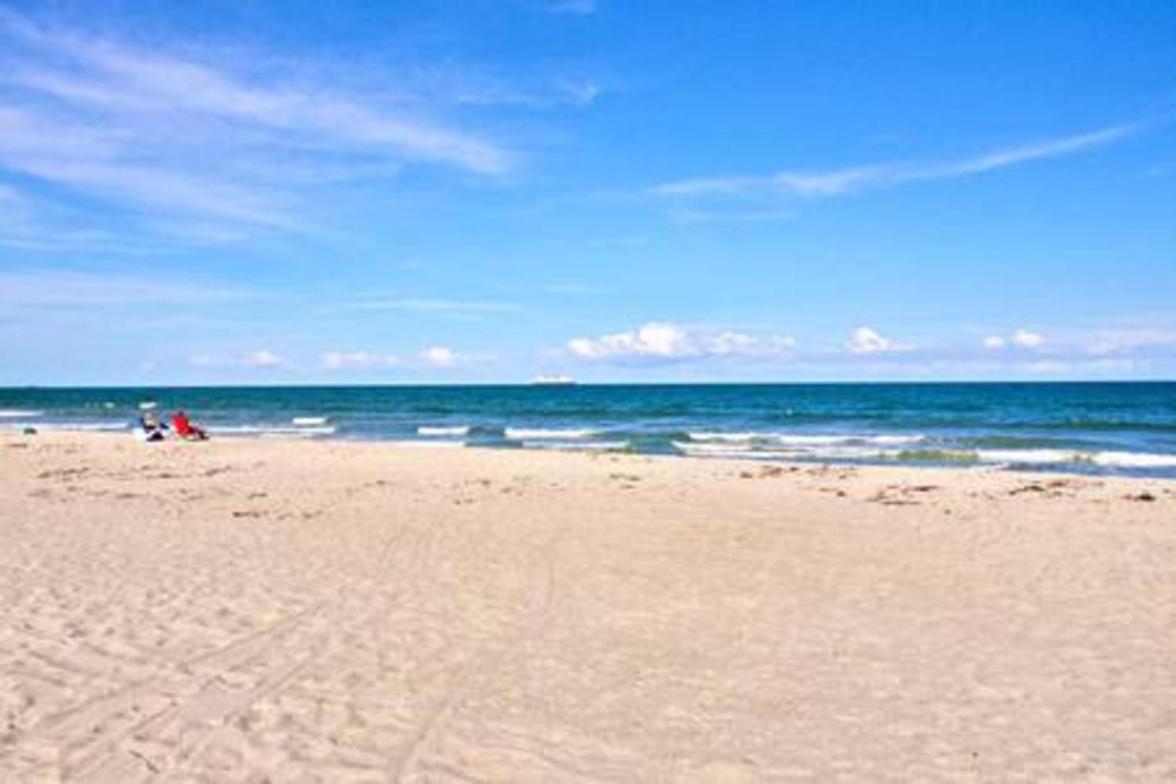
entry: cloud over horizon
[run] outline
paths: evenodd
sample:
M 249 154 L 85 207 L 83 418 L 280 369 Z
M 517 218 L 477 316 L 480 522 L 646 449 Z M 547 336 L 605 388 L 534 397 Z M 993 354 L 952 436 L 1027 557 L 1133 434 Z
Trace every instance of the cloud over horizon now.
M 854 354 L 874 354 L 910 351 L 914 349 L 913 345 L 885 337 L 871 327 L 861 326 L 854 330 L 847 344 L 848 350 Z
M 755 335 L 727 330 L 723 331 L 692 329 L 665 322 L 649 322 L 631 331 L 604 335 L 595 338 L 579 337 L 568 340 L 566 347 L 572 356 L 586 360 L 631 360 L 664 361 L 709 358 L 768 358 L 786 356 L 797 344 L 792 337 L 784 335 Z

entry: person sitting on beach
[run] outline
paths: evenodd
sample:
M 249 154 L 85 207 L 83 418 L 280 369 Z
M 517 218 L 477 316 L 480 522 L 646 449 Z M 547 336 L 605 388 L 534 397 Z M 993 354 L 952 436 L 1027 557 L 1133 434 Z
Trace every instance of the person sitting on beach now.
M 167 425 L 161 422 L 154 413 L 149 413 L 139 418 L 139 425 L 143 440 L 150 442 L 163 441 L 166 437 L 166 433 Z
M 176 433 L 180 438 L 187 440 L 208 440 L 208 435 L 205 430 L 193 424 L 189 419 L 184 411 L 178 411 L 173 414 L 172 419 L 173 426 Z

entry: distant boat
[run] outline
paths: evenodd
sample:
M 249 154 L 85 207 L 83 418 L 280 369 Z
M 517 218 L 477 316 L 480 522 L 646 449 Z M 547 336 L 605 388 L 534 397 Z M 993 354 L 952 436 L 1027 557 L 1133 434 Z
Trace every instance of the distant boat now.
M 532 384 L 536 386 L 572 386 L 577 383 L 573 378 L 563 375 L 541 375 L 534 378 Z

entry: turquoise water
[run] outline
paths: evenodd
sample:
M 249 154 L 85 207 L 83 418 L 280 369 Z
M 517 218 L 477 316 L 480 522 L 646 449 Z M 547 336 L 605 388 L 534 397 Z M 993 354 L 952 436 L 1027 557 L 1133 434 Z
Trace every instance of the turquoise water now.
M 0 389 L 0 428 L 126 430 L 145 401 L 154 401 L 162 413 L 181 408 L 220 437 L 295 436 L 309 438 L 367 439 L 505 448 L 607 450 L 654 454 L 857 463 L 992 465 L 1089 472 L 1176 476 L 1176 383 L 1045 383 L 1041 384 L 851 384 L 394 387 L 382 386 L 328 387 Z M 294 424 L 294 418 L 312 418 L 310 423 Z

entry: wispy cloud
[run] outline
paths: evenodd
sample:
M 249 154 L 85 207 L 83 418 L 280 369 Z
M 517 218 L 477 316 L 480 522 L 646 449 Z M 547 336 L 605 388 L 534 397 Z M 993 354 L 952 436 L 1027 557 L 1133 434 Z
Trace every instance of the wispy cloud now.
M 1095 356 L 1116 355 L 1125 355 L 1143 351 L 1159 351 L 1176 352 L 1176 328 L 1152 327 L 1116 327 L 1097 330 L 1085 339 L 1086 352 Z
M 595 13 L 598 9 L 597 0 L 540 0 L 540 5 L 545 11 L 555 14 L 566 14 L 584 16 Z
M 796 217 L 796 212 L 789 209 L 777 209 L 730 211 L 684 209 L 672 211 L 670 218 L 673 222 L 684 225 L 699 224 L 728 223 L 770 223 L 790 220 Z
M 0 270 L 0 310 L 41 310 L 52 308 L 76 310 L 121 308 L 126 309 L 141 309 L 148 306 L 240 302 L 258 296 L 252 292 L 188 280 L 166 279 L 155 275 L 118 273 L 91 273 L 60 269 Z
M 517 312 L 522 308 L 512 303 L 493 301 L 416 298 L 363 299 L 347 304 L 345 308 L 350 310 L 371 311 L 385 310 L 454 315 L 479 315 Z
M 199 51 L 148 51 L 115 41 L 44 26 L 7 11 L 0 16 L 0 172 L 61 190 L 68 197 L 118 206 L 154 223 L 201 221 L 219 227 L 289 230 L 308 222 L 307 201 L 322 184 L 390 178 L 404 165 L 437 166 L 489 177 L 510 172 L 517 158 L 505 146 L 452 120 L 441 119 L 448 95 L 402 97 L 385 87 L 337 86 L 335 79 L 308 78 L 306 71 L 257 55 L 228 60 Z
M 893 162 L 809 172 L 785 171 L 764 175 L 707 177 L 662 183 L 649 189 L 656 195 L 675 197 L 786 195 L 805 197 L 830 197 L 872 188 L 890 187 L 912 182 L 962 178 L 1045 159 L 1071 155 L 1124 140 L 1141 129 L 1139 125 L 1119 125 L 1090 132 L 1033 143 L 992 150 L 972 156 L 950 161 L 905 163 Z

